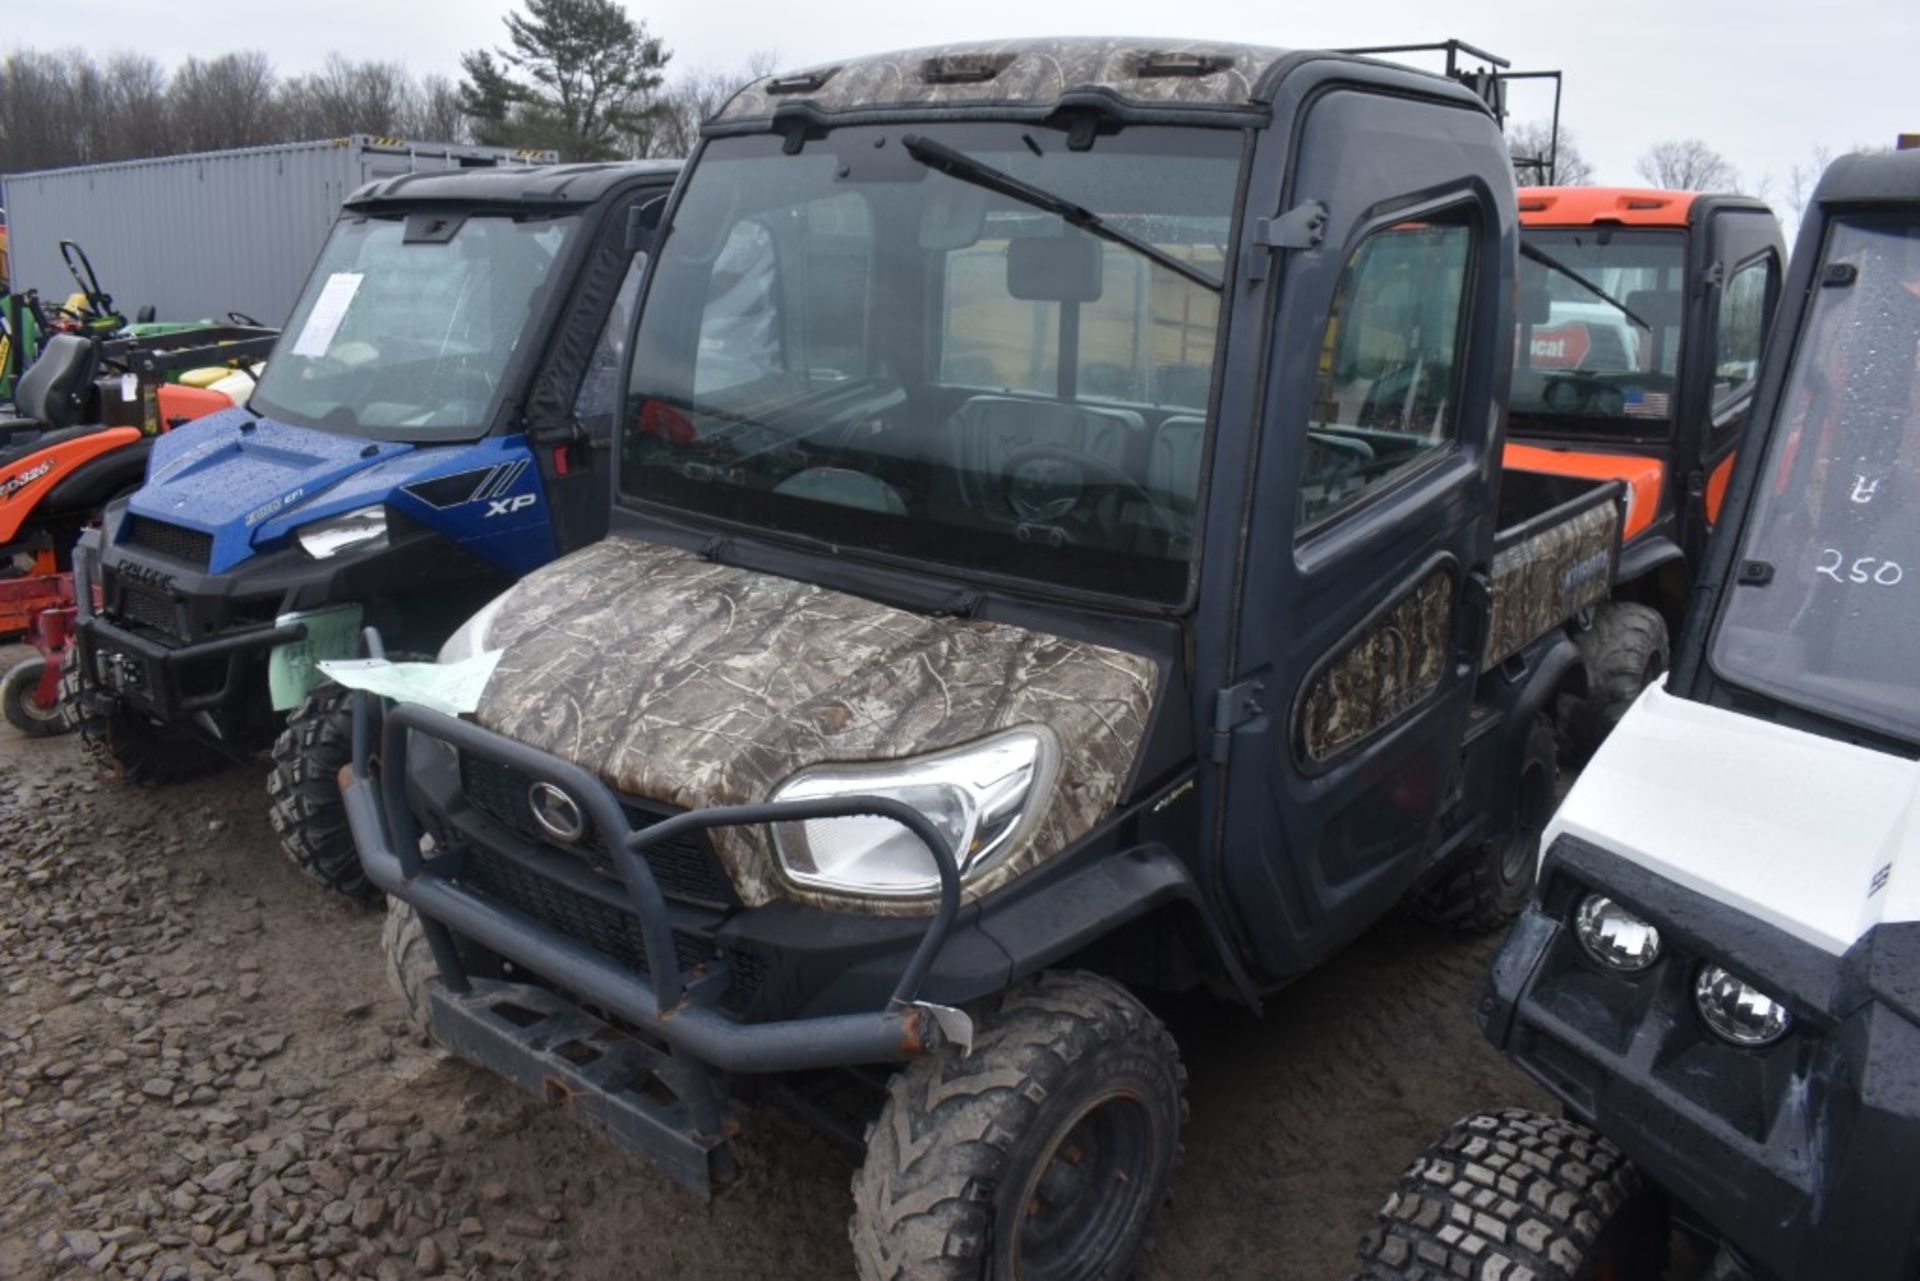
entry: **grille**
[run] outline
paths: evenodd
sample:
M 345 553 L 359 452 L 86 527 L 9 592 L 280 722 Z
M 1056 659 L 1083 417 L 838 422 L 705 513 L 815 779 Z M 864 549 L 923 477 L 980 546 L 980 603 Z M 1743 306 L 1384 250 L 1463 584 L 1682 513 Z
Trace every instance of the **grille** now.
M 637 915 L 542 876 L 511 859 L 484 848 L 473 847 L 467 878 L 478 890 L 504 902 L 612 960 L 643 974 L 648 972 L 644 933 Z M 732 979 L 720 1005 L 736 1012 L 749 1006 L 765 975 L 760 959 L 743 954 L 731 959 Z M 718 956 L 712 941 L 692 932 L 674 931 L 675 952 L 684 970 L 713 961 Z
M 590 828 L 582 840 L 571 846 L 550 842 L 533 817 L 527 793 L 531 780 L 515 769 L 472 753 L 461 754 L 463 791 L 477 808 L 526 839 L 538 841 L 559 852 L 579 857 L 609 878 L 619 879 L 603 834 Z M 704 833 L 695 831 L 648 848 L 644 854 L 663 893 L 669 899 L 725 910 L 739 905 L 733 887 Z M 628 819 L 637 831 L 670 816 L 664 812 L 651 812 L 631 804 L 623 805 Z
M 119 596 L 119 611 L 129 621 L 158 631 L 168 636 L 177 636 L 179 632 L 178 610 L 171 596 L 131 585 L 122 586 Z
M 205 570 L 211 562 L 212 534 L 140 516 L 133 516 L 123 542 Z

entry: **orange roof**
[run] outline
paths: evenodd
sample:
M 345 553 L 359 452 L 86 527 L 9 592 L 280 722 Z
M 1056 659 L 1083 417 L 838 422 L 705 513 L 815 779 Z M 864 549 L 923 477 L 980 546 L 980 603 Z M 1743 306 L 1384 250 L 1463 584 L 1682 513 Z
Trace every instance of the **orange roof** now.
M 1587 226 L 1605 222 L 1639 226 L 1685 227 L 1694 192 L 1654 189 L 1584 187 L 1521 187 L 1518 192 L 1520 219 L 1523 226 Z

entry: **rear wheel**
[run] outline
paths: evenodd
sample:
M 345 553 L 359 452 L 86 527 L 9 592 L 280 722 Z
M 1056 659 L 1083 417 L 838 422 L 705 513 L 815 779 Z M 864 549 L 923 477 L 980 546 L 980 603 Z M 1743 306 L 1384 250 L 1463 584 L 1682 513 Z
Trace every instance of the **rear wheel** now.
M 322 887 L 369 905 L 380 902 L 382 892 L 366 878 L 347 819 L 338 781 L 339 770 L 351 761 L 352 692 L 331 683 L 322 683 L 295 707 L 274 743 L 268 785 L 270 821 L 287 856 L 302 873 Z
M 7 722 L 26 735 L 33 737 L 50 737 L 67 732 L 74 727 L 65 715 L 58 696 L 51 705 L 43 706 L 38 699 L 39 686 L 47 665 L 45 658 L 33 657 L 16 664 L 0 679 L 0 704 Z
M 1644 689 L 1665 674 L 1670 661 L 1670 640 L 1665 620 L 1654 608 L 1635 602 L 1610 600 L 1597 608 L 1592 627 L 1574 637 L 1587 666 L 1589 694 L 1571 706 L 1566 736 L 1576 760 L 1585 760 L 1598 748 Z
M 1545 716 L 1535 718 L 1529 730 L 1512 814 L 1501 832 L 1462 854 L 1434 880 L 1415 893 L 1409 904 L 1415 915 L 1432 924 L 1468 932 L 1483 932 L 1503 925 L 1526 906 L 1536 879 L 1539 841 L 1554 808 L 1557 779 L 1557 750 L 1552 724 Z
M 1538 1281 L 1653 1281 L 1665 1273 L 1669 1229 L 1664 1206 L 1614 1144 L 1580 1125 L 1520 1109 L 1509 1109 L 1472 1115 L 1455 1124 L 1408 1167 L 1381 1208 L 1376 1226 L 1362 1238 L 1356 1281 L 1438 1281 L 1469 1277 L 1530 1277 Z
M 1184 1070 L 1166 1028 L 1120 986 L 1087 973 L 1051 972 L 1010 991 L 982 1020 L 970 1056 L 950 1044 L 896 1074 L 853 1185 L 855 1210 L 850 1227 L 859 1275 L 866 1281 L 976 1278 L 1078 1281 L 1127 1275 L 1146 1243 L 1152 1216 L 1167 1194 L 1186 1110 Z

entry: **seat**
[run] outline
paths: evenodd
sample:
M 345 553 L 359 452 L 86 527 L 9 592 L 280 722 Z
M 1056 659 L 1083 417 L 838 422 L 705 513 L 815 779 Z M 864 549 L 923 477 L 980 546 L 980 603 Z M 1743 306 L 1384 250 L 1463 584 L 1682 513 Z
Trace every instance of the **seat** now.
M 1147 466 L 1146 488 L 1163 502 L 1176 523 L 1168 532 L 1170 547 L 1182 552 L 1190 545 L 1197 506 L 1197 494 L 1205 434 L 1205 419 L 1191 415 L 1175 415 L 1166 419 L 1155 429 Z
M 0 433 L 15 433 L 25 430 L 55 430 L 75 426 L 84 421 L 97 363 L 97 350 L 92 340 L 73 334 L 58 334 L 49 339 L 43 352 L 19 378 L 15 390 L 15 416 L 0 420 Z
M 1130 475 L 1139 475 L 1145 435 L 1142 417 L 1132 411 L 1081 406 L 1073 403 L 981 394 L 962 404 L 949 421 L 951 443 L 963 498 L 978 511 L 995 509 L 1006 480 L 1007 463 L 1021 451 L 1037 446 L 1054 446 L 1092 455 Z

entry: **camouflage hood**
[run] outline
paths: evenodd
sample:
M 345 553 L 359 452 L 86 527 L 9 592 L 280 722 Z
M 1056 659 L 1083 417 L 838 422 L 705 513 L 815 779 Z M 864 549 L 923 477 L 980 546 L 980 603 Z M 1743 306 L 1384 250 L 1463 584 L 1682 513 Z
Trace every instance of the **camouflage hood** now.
M 765 801 L 777 785 L 804 765 L 907 757 L 969 742 L 998 730 L 1037 722 L 1051 727 L 1062 749 L 1058 778 L 1031 839 L 969 888 L 975 895 L 1003 883 L 1091 828 L 1116 802 L 1138 752 L 1157 680 L 1156 664 L 1144 657 L 1004 624 L 922 616 L 804 583 L 710 562 L 682 550 L 613 537 L 560 560 L 527 577 L 508 594 L 488 632 L 486 646 L 504 650 L 475 715 L 480 725 L 588 768 L 622 793 L 687 808 Z M 785 896 L 823 902 L 819 895 L 780 886 L 770 843 L 759 829 L 725 828 L 712 832 L 714 846 L 748 906 Z M 863 904 L 866 910 L 925 912 L 926 904 Z

